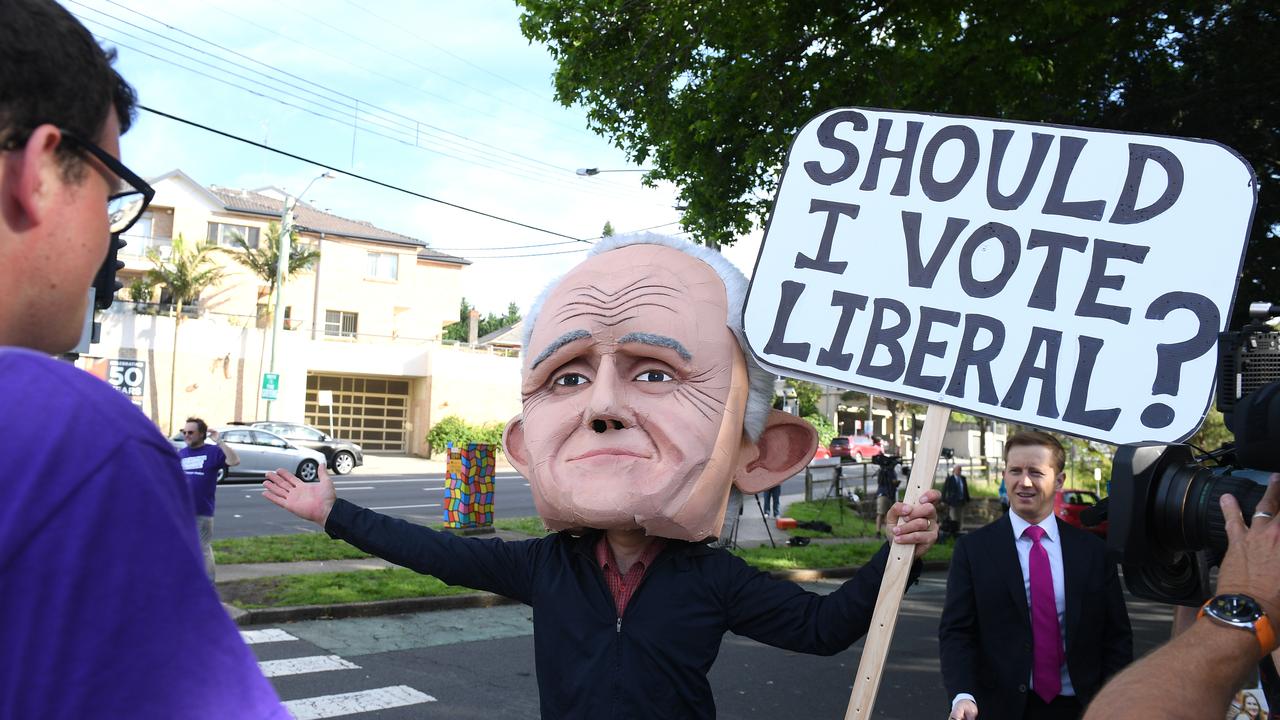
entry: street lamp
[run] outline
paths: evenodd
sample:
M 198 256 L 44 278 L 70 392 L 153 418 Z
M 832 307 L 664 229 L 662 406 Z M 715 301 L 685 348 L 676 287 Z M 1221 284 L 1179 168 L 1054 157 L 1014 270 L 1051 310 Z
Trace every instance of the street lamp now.
M 601 173 L 616 172 L 648 172 L 652 169 L 643 168 L 629 169 L 609 169 L 587 168 L 578 168 L 575 173 L 579 176 L 593 176 Z
M 336 176 L 331 171 L 327 171 L 312 179 L 297 197 L 291 197 L 286 193 L 280 228 L 275 288 L 276 292 L 272 322 L 271 347 L 269 373 L 274 375 L 276 371 L 277 337 L 283 326 L 283 287 L 288 271 L 288 264 L 291 251 L 290 239 L 293 223 L 293 212 L 297 201 L 310 190 L 314 183 L 322 179 L 331 179 Z M 266 420 L 271 420 L 272 400 L 268 399 L 266 405 Z

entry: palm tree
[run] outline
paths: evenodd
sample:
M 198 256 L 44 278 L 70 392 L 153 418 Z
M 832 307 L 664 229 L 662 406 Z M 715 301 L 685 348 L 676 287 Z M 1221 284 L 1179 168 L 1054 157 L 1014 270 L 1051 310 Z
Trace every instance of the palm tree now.
M 203 291 L 221 279 L 224 271 L 212 259 L 213 245 L 201 243 L 188 244 L 181 233 L 172 241 L 169 258 L 163 258 L 156 247 L 149 248 L 145 256 L 154 265 L 145 275 L 150 284 L 164 286 L 168 291 L 176 308 L 171 368 L 170 397 L 168 420 L 169 435 L 174 432 L 174 407 L 178 350 L 178 334 L 183 315 L 183 306 L 198 301 Z
M 270 302 L 275 293 L 277 266 L 279 257 L 280 231 L 278 224 L 273 222 L 269 224 L 262 242 L 255 249 L 239 234 L 232 235 L 231 243 L 234 249 L 223 248 L 235 261 L 246 268 L 267 285 L 265 318 L 269 327 L 273 322 L 274 307 Z M 288 264 L 284 280 L 288 280 L 297 274 L 312 267 L 320 258 L 320 252 L 312 246 L 298 242 L 297 234 L 291 231 Z M 263 334 L 260 350 L 259 368 L 262 368 L 266 342 L 266 333 Z
M 274 222 L 269 224 L 263 241 L 255 248 L 250 246 L 244 238 L 237 234 L 232 236 L 231 243 L 234 249 L 222 248 L 237 262 L 249 270 L 257 277 L 268 285 L 268 299 L 274 294 L 279 253 L 280 227 Z M 291 231 L 288 264 L 285 276 L 286 281 L 298 273 L 311 268 L 320 258 L 320 252 L 309 245 L 299 243 L 295 232 Z

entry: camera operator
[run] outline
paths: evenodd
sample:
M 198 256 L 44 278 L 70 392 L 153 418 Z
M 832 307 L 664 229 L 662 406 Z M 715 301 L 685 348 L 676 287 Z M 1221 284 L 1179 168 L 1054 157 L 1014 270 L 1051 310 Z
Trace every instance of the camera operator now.
M 876 535 L 881 535 L 887 512 L 897 500 L 897 492 L 900 482 L 895 467 L 900 462 L 900 457 L 893 455 L 881 454 L 872 457 L 873 462 L 878 466 L 877 479 L 876 506 Z
M 1144 716 L 1188 720 L 1223 716 L 1233 695 L 1262 658 L 1277 649 L 1275 623 L 1280 620 L 1280 524 L 1273 518 L 1280 506 L 1280 474 L 1274 474 L 1247 527 L 1236 498 L 1225 493 L 1220 501 L 1230 545 L 1219 570 L 1217 589 L 1219 594 L 1210 600 L 1190 628 L 1114 678 L 1095 698 L 1084 719 L 1101 720 L 1131 717 L 1135 708 L 1140 708 Z

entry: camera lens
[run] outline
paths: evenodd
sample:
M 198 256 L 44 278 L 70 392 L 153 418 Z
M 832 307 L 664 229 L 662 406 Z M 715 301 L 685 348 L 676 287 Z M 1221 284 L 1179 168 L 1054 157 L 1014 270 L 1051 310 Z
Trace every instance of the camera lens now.
M 1172 552 L 1210 550 L 1219 556 L 1226 551 L 1228 541 L 1219 499 L 1223 494 L 1231 494 L 1238 500 L 1247 524 L 1264 493 L 1269 474 L 1255 471 L 1232 471 L 1192 465 L 1182 465 L 1168 469 L 1164 477 L 1159 479 L 1154 490 L 1154 512 L 1151 517 L 1151 528 L 1158 545 Z

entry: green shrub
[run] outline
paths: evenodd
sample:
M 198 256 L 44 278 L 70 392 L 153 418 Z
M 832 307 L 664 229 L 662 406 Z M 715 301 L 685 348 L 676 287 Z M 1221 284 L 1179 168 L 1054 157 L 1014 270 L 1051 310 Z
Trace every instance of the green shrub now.
M 818 434 L 818 445 L 822 447 L 826 447 L 830 445 L 831 440 L 836 434 L 836 429 L 828 419 L 822 415 L 818 414 L 805 415 L 803 419 L 808 422 L 814 427 Z
M 457 445 L 476 443 L 489 443 L 500 451 L 502 435 L 505 425 L 496 421 L 475 426 L 458 417 L 450 414 L 431 427 L 426 437 L 432 455 L 445 452 L 450 443 Z

